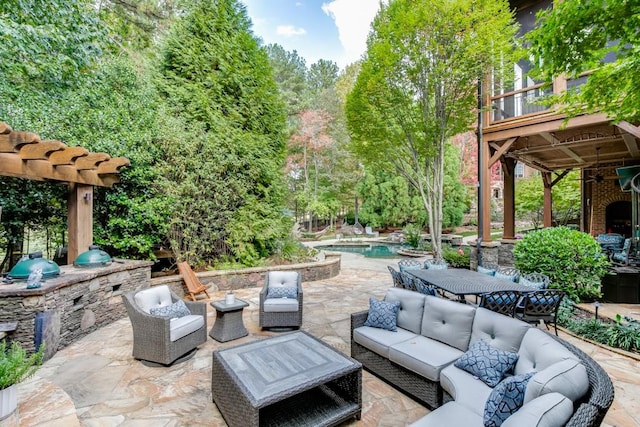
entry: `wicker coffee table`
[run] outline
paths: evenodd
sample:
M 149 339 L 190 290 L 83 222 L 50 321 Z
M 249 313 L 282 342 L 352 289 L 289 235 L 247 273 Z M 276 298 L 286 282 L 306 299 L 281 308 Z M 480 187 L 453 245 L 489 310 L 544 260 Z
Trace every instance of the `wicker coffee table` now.
M 229 426 L 332 426 L 353 417 L 360 419 L 362 404 L 361 388 L 362 376 L 362 365 L 302 330 L 213 352 L 212 375 L 212 392 L 213 400 Z

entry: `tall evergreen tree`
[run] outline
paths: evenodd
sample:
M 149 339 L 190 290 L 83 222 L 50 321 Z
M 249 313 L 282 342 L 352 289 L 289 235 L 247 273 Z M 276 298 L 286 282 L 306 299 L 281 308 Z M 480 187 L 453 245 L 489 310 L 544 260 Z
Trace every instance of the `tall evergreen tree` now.
M 163 148 L 166 154 L 166 190 L 177 199 L 171 221 L 171 240 L 178 257 L 196 264 L 212 262 L 221 258 L 234 259 L 250 265 L 269 253 L 289 230 L 290 222 L 282 213 L 284 188 L 281 171 L 284 165 L 285 110 L 276 86 L 266 53 L 250 30 L 250 23 L 244 6 L 236 0 L 197 0 L 170 32 L 163 46 L 159 69 L 158 84 L 175 119 L 172 128 L 184 134 L 180 144 L 171 144 Z

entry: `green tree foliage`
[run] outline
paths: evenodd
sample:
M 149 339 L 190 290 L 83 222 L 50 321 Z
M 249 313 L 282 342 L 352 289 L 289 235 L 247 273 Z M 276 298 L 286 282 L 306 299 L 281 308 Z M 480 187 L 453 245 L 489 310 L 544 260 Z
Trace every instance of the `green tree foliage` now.
M 171 113 L 178 116 L 171 125 L 174 132 L 185 133 L 171 138 L 172 143 L 163 147 L 166 157 L 165 190 L 175 198 L 170 227 L 172 246 L 180 259 L 185 259 L 194 264 L 213 263 L 215 259 L 227 257 L 249 265 L 257 263 L 260 257 L 266 256 L 288 232 L 290 223 L 282 214 L 284 189 L 281 172 L 284 162 L 285 111 L 273 78 L 267 55 L 252 34 L 244 6 L 235 0 L 206 1 L 194 1 L 193 6 L 171 30 L 163 46 L 159 69 L 158 83 Z
M 566 225 L 575 220 L 579 217 L 580 195 L 580 183 L 578 171 L 572 171 L 554 185 L 552 189 L 552 210 L 553 220 L 556 225 Z M 516 199 L 515 201 L 516 213 L 519 218 L 526 218 L 532 222 L 535 228 L 539 228 L 542 221 L 543 197 L 543 185 L 542 178 L 539 174 L 529 177 L 516 180 Z
M 535 63 L 540 64 L 539 73 L 549 84 L 555 76 L 563 74 L 576 79 L 587 71 L 594 70 L 584 85 L 570 89 L 561 96 L 549 100 L 550 104 L 561 103 L 567 106 L 562 110 L 572 116 L 588 112 L 604 111 L 615 121 L 639 122 L 640 118 L 640 33 L 638 29 L 638 17 L 640 13 L 640 5 L 637 1 L 617 0 L 594 0 L 586 2 L 576 1 L 554 2 L 554 8 L 539 15 L 537 29 L 529 33 L 530 51 Z
M 474 108 L 476 104 L 477 81 L 491 72 L 500 73 L 500 63 L 511 63 L 515 26 L 507 1 L 484 0 L 480 1 L 460 0 L 443 2 L 436 0 L 396 0 L 381 8 L 373 23 L 373 29 L 368 40 L 366 56 L 354 88 L 347 100 L 347 119 L 352 138 L 352 147 L 359 157 L 370 164 L 389 163 L 419 192 L 426 212 L 435 255 L 440 256 L 442 226 L 445 149 L 446 142 L 454 135 L 468 130 L 475 121 Z
M 306 94 L 308 87 L 306 79 L 307 75 L 307 70 L 304 58 L 300 57 L 296 51 L 290 52 L 286 51 L 283 47 L 277 44 L 269 44 L 266 48 L 276 84 L 278 85 L 279 91 L 285 103 L 287 111 L 287 116 L 292 120 L 306 108 L 310 105 L 309 104 Z
M 514 246 L 514 265 L 524 274 L 535 272 L 546 274 L 550 279 L 550 287 L 564 290 L 573 301 L 592 300 L 600 296 L 600 280 L 606 273 L 609 262 L 601 250 L 600 246 L 591 235 L 562 226 L 533 231 L 527 234 Z

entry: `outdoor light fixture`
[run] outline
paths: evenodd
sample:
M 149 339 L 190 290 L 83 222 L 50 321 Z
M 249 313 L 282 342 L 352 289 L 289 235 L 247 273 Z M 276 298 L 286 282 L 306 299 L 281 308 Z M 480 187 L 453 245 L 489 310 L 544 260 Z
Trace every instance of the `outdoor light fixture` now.
M 598 310 L 601 305 L 602 304 L 598 301 L 595 301 L 593 304 L 593 305 L 595 308 L 595 320 L 598 320 Z
M 86 192 L 85 194 L 84 192 L 83 198 L 86 202 L 90 201 L 92 197 L 90 192 Z

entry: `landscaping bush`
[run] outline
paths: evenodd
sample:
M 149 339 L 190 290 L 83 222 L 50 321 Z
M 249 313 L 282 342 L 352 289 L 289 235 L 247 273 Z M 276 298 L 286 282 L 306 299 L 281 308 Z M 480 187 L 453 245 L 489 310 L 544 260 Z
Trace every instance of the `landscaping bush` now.
M 403 233 L 405 238 L 405 242 L 413 248 L 415 249 L 419 246 L 422 236 L 422 231 L 420 227 L 415 224 L 407 224 L 403 229 Z
M 464 268 L 469 269 L 470 265 L 470 248 L 467 246 L 454 247 L 447 245 L 443 246 L 442 253 L 443 259 L 448 263 L 450 267 L 455 268 Z
M 561 226 L 533 231 L 527 234 L 514 246 L 514 265 L 524 274 L 535 272 L 546 274 L 550 279 L 550 287 L 564 290 L 573 301 L 590 301 L 600 297 L 600 285 L 601 279 L 606 273 L 609 262 L 595 239 L 588 234 Z

